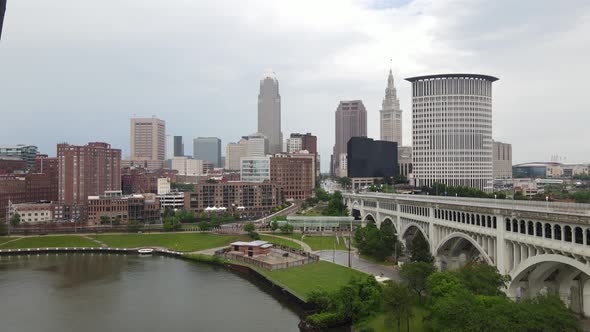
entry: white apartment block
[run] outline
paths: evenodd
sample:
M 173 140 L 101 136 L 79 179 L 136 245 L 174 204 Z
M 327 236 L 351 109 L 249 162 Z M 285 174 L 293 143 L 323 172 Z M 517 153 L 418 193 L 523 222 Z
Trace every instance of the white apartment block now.
M 171 169 L 178 171 L 178 175 L 191 176 L 199 176 L 204 174 L 204 164 L 202 160 L 198 160 L 192 159 L 188 157 L 173 157 L 171 164 Z
M 241 162 L 240 173 L 241 181 L 252 182 L 262 182 L 270 180 L 270 157 L 245 157 L 241 158 Z

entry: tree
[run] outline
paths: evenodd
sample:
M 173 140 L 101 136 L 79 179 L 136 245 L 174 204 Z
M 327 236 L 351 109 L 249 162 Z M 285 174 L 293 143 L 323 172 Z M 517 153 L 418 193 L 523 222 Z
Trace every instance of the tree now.
M 412 315 L 412 295 L 407 286 L 398 283 L 390 282 L 385 285 L 382 293 L 383 305 L 386 317 L 385 322 L 387 327 L 393 325 L 393 321 L 397 321 L 397 327 L 398 331 L 401 331 L 401 321 L 406 319 L 407 327 L 407 331 L 409 331 L 409 320 Z
M 400 274 L 402 278 L 406 281 L 409 288 L 415 291 L 418 296 L 420 304 L 421 302 L 423 292 L 427 289 L 427 285 L 426 280 L 435 270 L 433 263 L 421 262 L 409 262 L 402 265 L 400 270 Z
M 398 241 L 396 231 L 394 226 L 392 222 L 388 221 L 381 222 L 380 230 L 382 234 L 383 244 L 386 251 L 391 255 L 392 252 L 396 252 L 396 248 Z M 398 255 L 401 251 L 397 251 Z
M 272 220 L 271 225 L 271 230 L 274 232 L 280 227 L 277 220 Z
M 167 206 L 164 210 L 162 217 L 164 218 L 167 217 L 174 216 L 175 214 L 174 210 L 172 208 L 168 207 Z
M 100 218 L 100 224 L 102 225 L 109 224 L 111 220 L 109 216 L 105 215 L 101 215 Z
M 6 223 L 0 223 L 0 236 L 3 236 L 7 235 L 8 231 L 8 229 L 6 228 L 8 228 Z
M 328 207 L 324 210 L 323 215 L 332 216 L 344 216 L 348 215 L 348 212 L 346 206 L 343 202 L 343 198 L 341 192 L 337 191 L 331 196 L 331 197 L 328 204 Z
M 136 232 L 140 231 L 143 227 L 143 225 L 137 221 L 136 220 L 132 220 L 128 223 L 127 228 L 129 232 Z
M 432 263 L 434 260 L 430 252 L 430 246 L 428 242 L 423 235 L 421 231 L 417 231 L 417 233 L 412 240 L 410 248 L 410 261 L 415 262 L 423 262 Z
M 14 213 L 10 219 L 10 224 L 14 227 L 18 226 L 20 224 L 21 220 L 20 214 L 16 213 Z
M 467 265 L 455 272 L 455 274 L 459 279 L 464 287 L 476 295 L 499 296 L 504 296 L 502 289 L 506 287 L 507 283 L 510 281 L 510 277 L 501 275 L 495 266 L 488 265 L 484 263 L 474 263 Z
M 280 228 L 281 233 L 285 234 L 289 234 L 293 233 L 294 228 L 291 224 L 287 223 L 284 223 Z
M 454 274 L 447 272 L 435 272 L 428 277 L 426 281 L 428 292 L 432 297 L 440 297 L 448 295 L 453 294 L 462 288 L 461 280 Z
M 244 225 L 244 231 L 246 231 L 251 238 L 254 238 L 253 233 L 257 233 L 255 232 L 256 228 L 255 225 L 251 223 L 249 223 Z

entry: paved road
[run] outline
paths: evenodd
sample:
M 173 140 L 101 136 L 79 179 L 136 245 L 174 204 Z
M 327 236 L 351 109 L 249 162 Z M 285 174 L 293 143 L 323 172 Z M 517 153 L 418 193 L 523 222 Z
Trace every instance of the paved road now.
M 380 265 L 360 258 L 357 253 L 351 251 L 351 268 L 370 274 L 379 276 L 382 272 L 384 276 L 396 281 L 402 281 L 398 271 L 391 266 Z M 348 266 L 348 251 L 338 250 L 334 251 L 330 250 L 325 250 L 316 252 L 322 260 L 333 262 L 340 265 Z

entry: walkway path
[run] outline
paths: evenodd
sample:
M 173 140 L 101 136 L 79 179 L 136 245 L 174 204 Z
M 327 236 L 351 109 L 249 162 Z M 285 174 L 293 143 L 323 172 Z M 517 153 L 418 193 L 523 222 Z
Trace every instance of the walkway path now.
M 397 270 L 392 266 L 379 264 L 371 262 L 359 257 L 357 253 L 353 251 L 351 254 L 351 267 L 362 272 L 378 276 L 382 274 L 386 277 L 398 282 L 402 280 Z M 339 265 L 348 266 L 348 258 L 349 252 L 345 250 L 323 250 L 314 252 L 319 255 L 321 260 L 332 262 Z
M 302 247 L 303 251 L 308 252 L 312 252 L 312 250 L 310 246 L 306 243 L 302 241 L 288 237 L 282 236 L 277 235 L 269 233 L 260 233 L 268 236 L 282 239 L 289 240 L 298 244 Z
M 102 247 L 105 248 L 109 247 L 108 246 L 107 244 L 95 238 L 85 235 L 78 235 L 80 236 L 87 239 L 97 243 Z

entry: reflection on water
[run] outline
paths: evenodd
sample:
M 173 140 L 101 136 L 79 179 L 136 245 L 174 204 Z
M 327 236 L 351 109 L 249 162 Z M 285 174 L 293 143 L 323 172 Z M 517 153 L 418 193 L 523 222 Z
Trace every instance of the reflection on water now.
M 293 310 L 253 284 L 237 275 L 218 268 L 159 256 L 145 257 L 110 254 L 59 254 L 0 257 L 0 319 L 3 331 L 165 331 L 297 331 L 298 316 Z

